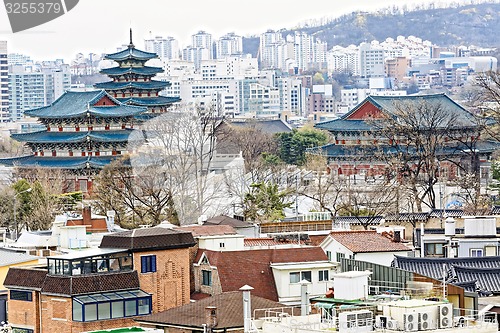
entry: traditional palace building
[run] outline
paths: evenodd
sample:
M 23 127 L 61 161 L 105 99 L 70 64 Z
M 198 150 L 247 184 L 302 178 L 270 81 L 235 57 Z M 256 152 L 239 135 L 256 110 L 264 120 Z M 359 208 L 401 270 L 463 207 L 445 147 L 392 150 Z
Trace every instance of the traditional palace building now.
M 12 138 L 25 144 L 32 151 L 32 155 L 0 160 L 0 163 L 18 167 L 21 173 L 38 168 L 56 169 L 68 173 L 66 186 L 68 191 L 75 190 L 90 191 L 92 176 L 99 172 L 103 167 L 127 151 L 136 118 L 148 110 L 143 107 L 122 104 L 103 90 L 83 92 L 66 92 L 51 105 L 25 112 L 28 116 L 36 117 L 46 126 L 45 130 L 28 133 L 13 134 Z
M 189 303 L 190 299 L 189 274 L 190 266 L 190 248 L 196 244 L 190 232 L 176 230 L 158 227 L 113 233 L 104 236 L 99 248 L 72 252 L 64 255 L 48 257 L 47 264 L 30 267 L 14 267 L 9 269 L 4 284 L 9 291 L 8 306 L 8 320 L 14 332 L 83 332 L 123 327 L 134 326 L 134 317 L 157 313 Z
M 405 153 L 412 153 L 412 142 L 407 142 L 392 140 L 382 134 L 382 126 L 375 123 L 385 116 L 395 117 L 398 113 L 397 109 L 403 106 L 409 110 L 421 108 L 424 102 L 431 108 L 438 108 L 453 119 L 453 128 L 447 128 L 443 116 L 440 124 L 436 124 L 435 130 L 449 131 L 450 136 L 444 138 L 445 143 L 439 147 L 435 153 L 440 163 L 441 173 L 451 179 L 457 176 L 459 172 L 456 163 L 470 163 L 470 151 L 475 149 L 479 162 L 480 170 L 482 177 L 487 177 L 489 173 L 491 154 L 500 147 L 497 141 L 479 140 L 479 134 L 482 128 L 468 111 L 444 94 L 433 94 L 431 95 L 397 96 L 370 96 L 341 118 L 316 124 L 316 128 L 327 130 L 333 135 L 335 142 L 326 146 L 310 149 L 310 152 L 324 154 L 328 159 L 329 167 L 331 172 L 348 176 L 358 175 L 362 178 L 385 174 L 387 165 L 383 158 L 379 154 L 394 154 L 394 158 L 401 148 L 406 149 Z M 460 140 L 455 139 L 460 136 Z
M 145 63 L 149 60 L 158 58 L 158 54 L 137 50 L 132 42 L 132 31 L 130 31 L 130 43 L 126 49 L 116 53 L 106 55 L 105 59 L 116 61 L 120 65 L 111 68 L 103 69 L 101 73 L 109 76 L 112 81 L 95 84 L 95 88 L 104 89 L 112 96 L 119 100 L 120 102 L 132 105 L 147 107 L 149 111 L 144 116 L 166 112 L 168 107 L 175 103 L 180 101 L 181 98 L 160 96 L 159 92 L 172 84 L 169 82 L 153 80 L 152 78 L 157 74 L 163 72 L 163 68 L 146 66 Z

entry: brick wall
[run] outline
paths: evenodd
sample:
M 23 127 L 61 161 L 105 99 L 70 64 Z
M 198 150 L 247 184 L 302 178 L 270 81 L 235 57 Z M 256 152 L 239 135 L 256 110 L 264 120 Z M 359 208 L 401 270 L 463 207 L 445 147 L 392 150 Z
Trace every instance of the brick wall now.
M 8 306 L 7 317 L 9 322 L 15 327 L 31 328 L 37 330 L 39 326 L 39 311 L 38 306 L 39 292 L 32 291 L 32 301 L 27 301 L 11 300 L 9 292 Z
M 201 264 L 193 268 L 194 274 L 195 286 L 195 290 L 199 292 L 206 293 L 212 295 L 217 295 L 222 293 L 222 288 L 219 277 L 217 269 L 212 267 L 207 264 Z M 202 285 L 202 270 L 212 271 L 212 285 L 210 286 Z
M 157 313 L 171 308 L 189 303 L 190 299 L 190 251 L 188 247 L 185 249 L 174 249 L 157 251 L 134 253 L 134 268 L 138 271 L 141 290 L 153 294 L 152 300 L 153 300 L 152 312 Z M 156 255 L 156 262 L 157 272 L 141 273 L 141 255 Z

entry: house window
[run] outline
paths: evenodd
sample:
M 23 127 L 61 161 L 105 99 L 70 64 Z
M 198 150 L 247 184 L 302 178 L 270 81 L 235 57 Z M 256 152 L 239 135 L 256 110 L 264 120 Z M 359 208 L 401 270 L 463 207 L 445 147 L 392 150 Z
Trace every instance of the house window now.
M 220 244 L 220 248 L 225 248 L 225 243 L 221 242 Z
M 331 251 L 326 251 L 326 254 L 329 261 L 331 261 L 332 257 L 332 255 Z
M 470 256 L 473 257 L 480 257 L 484 256 L 483 249 L 470 249 Z
M 299 283 L 300 281 L 300 272 L 290 272 L 290 283 Z
M 318 281 L 328 281 L 329 279 L 329 271 L 327 270 L 321 270 L 317 273 L 319 273 L 318 277 Z
M 10 290 L 10 299 L 12 300 L 27 301 L 31 302 L 32 300 L 32 292 L 30 291 L 14 290 Z
M 345 258 L 345 254 L 343 253 L 336 253 L 336 256 L 337 262 L 340 262 L 342 258 Z
M 302 272 L 301 273 L 301 281 L 304 280 L 309 281 L 307 282 L 312 282 L 312 276 L 311 271 L 304 271 Z
M 209 286 L 213 285 L 212 284 L 212 277 L 211 273 L 213 272 L 206 270 L 202 270 L 202 285 Z
M 147 256 L 141 256 L 141 273 L 156 272 L 156 255 L 149 255 Z
M 437 243 L 429 243 L 424 245 L 425 249 L 425 255 L 434 256 L 444 256 L 444 248 L 443 244 Z

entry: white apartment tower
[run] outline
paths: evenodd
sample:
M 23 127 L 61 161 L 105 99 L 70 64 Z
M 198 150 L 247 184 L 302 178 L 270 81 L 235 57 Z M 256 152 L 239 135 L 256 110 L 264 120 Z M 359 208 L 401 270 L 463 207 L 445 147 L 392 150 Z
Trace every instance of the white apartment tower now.
M 277 47 L 278 45 L 282 45 L 284 41 L 281 33 L 269 30 L 260 35 L 259 56 L 260 63 L 260 68 L 264 69 L 269 68 L 279 68 L 279 53 Z
M 375 41 L 371 43 L 361 43 L 359 47 L 360 76 L 365 78 L 376 77 L 385 77 L 385 65 L 384 60 L 385 56 L 385 52 L 383 48 L 379 43 Z
M 7 41 L 0 41 L 0 122 L 6 122 L 10 120 L 9 113 L 9 91 L 8 87 L 9 83 L 8 68 L 7 45 Z
M 194 48 L 200 48 L 209 50 L 210 59 L 213 59 L 213 54 L 212 50 L 213 48 L 213 44 L 212 35 L 204 31 L 200 31 L 197 33 L 192 35 L 191 37 L 192 43 L 191 47 Z M 207 59 L 202 59 L 205 60 Z
M 225 35 L 215 42 L 215 49 L 216 59 L 220 59 L 228 56 L 239 55 L 243 53 L 243 38 L 233 33 L 230 33 Z
M 155 53 L 162 59 L 167 59 L 176 60 L 180 58 L 180 50 L 178 41 L 172 37 L 166 37 L 156 36 L 155 38 L 145 39 L 145 51 Z

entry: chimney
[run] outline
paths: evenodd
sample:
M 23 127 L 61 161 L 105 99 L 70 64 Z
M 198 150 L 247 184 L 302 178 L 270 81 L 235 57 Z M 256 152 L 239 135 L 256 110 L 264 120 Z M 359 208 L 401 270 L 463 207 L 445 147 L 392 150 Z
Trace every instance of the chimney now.
M 401 243 L 401 231 L 394 231 L 393 242 L 399 243 L 400 241 Z
M 248 285 L 244 285 L 244 286 L 239 289 L 239 290 L 243 292 L 243 309 L 244 329 L 244 333 L 246 333 L 250 332 L 251 324 L 251 300 L 250 293 L 254 288 Z
M 212 329 L 216 327 L 218 322 L 217 321 L 217 307 L 213 306 L 209 306 L 205 307 L 205 319 L 207 330 L 208 332 L 212 332 Z
M 86 206 L 84 207 L 83 208 L 82 216 L 83 220 L 83 225 L 92 225 L 91 212 L 91 208 L 90 206 Z

